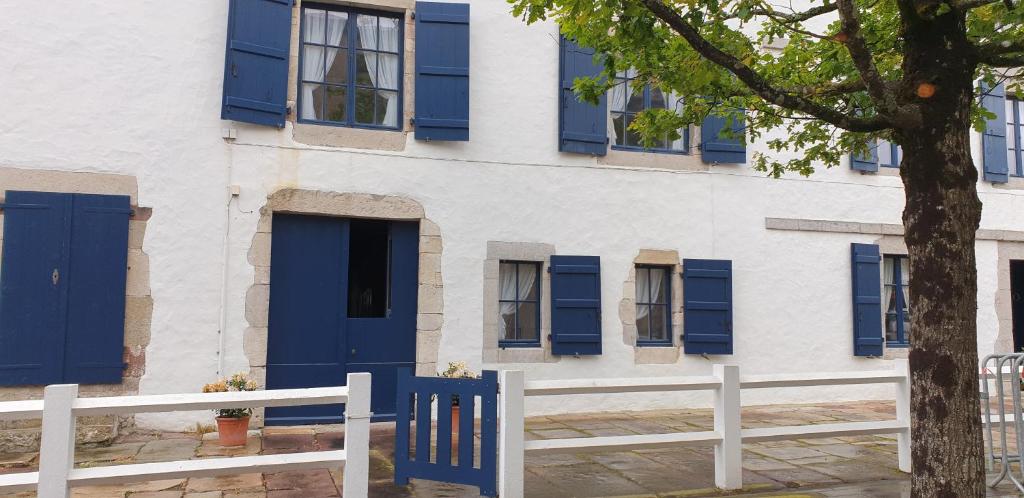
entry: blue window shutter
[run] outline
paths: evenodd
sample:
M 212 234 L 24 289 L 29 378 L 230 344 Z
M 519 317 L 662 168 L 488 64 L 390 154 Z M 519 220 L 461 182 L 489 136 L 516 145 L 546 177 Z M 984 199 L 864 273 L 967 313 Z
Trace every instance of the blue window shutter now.
M 231 120 L 280 127 L 284 126 L 287 101 L 288 62 L 292 22 L 292 0 L 230 0 L 221 118 Z
M 69 234 L 71 196 L 67 194 L 7 191 L 3 210 L 4 220 L 2 267 L 0 271 L 0 385 L 10 386 L 58 383 L 62 381 L 62 353 L 64 349 L 64 303 L 67 268 L 65 245 Z
M 851 153 L 850 166 L 852 170 L 866 172 L 877 172 L 879 167 L 878 149 L 877 151 L 878 144 L 877 141 L 873 140 L 868 144 L 868 150 L 866 154 Z
M 470 4 L 454 3 L 416 2 L 415 97 L 415 139 L 422 140 L 469 141 L 469 92 Z
M 982 136 L 983 148 L 983 175 L 985 180 L 994 183 L 1008 183 L 1008 171 L 1005 104 L 1005 86 L 1001 83 L 989 89 L 984 83 L 982 87 L 982 106 L 988 111 L 995 114 L 996 118 L 987 120 L 984 132 Z
M 852 282 L 854 333 L 854 355 L 859 356 L 881 356 L 883 352 L 880 264 L 880 254 L 878 245 L 852 243 L 851 247 L 852 263 Z
M 553 255 L 550 262 L 551 282 L 551 297 L 552 353 L 559 355 L 601 355 L 601 305 L 600 260 L 599 256 L 565 256 Z
M 73 198 L 69 275 L 67 282 L 67 329 L 64 375 L 66 381 L 80 383 L 120 383 L 124 367 L 123 356 L 126 277 L 130 198 L 126 196 L 75 194 Z
M 745 110 L 739 110 L 731 115 L 731 123 L 730 118 L 725 116 L 711 115 L 707 116 L 701 126 L 701 142 L 702 160 L 706 163 L 746 163 L 746 148 L 741 138 L 745 131 Z M 737 134 L 735 138 L 720 137 L 720 132 L 727 126 L 731 126 L 732 133 Z
M 733 354 L 732 293 L 732 263 L 728 260 L 683 259 L 684 331 L 684 351 L 688 354 Z
M 560 41 L 560 76 L 559 143 L 559 150 L 565 152 L 603 156 L 607 154 L 608 140 L 607 125 L 608 121 L 607 96 L 602 95 L 597 106 L 578 99 L 572 88 L 576 78 L 599 76 L 604 67 L 594 62 L 594 50 L 582 47 L 563 36 Z

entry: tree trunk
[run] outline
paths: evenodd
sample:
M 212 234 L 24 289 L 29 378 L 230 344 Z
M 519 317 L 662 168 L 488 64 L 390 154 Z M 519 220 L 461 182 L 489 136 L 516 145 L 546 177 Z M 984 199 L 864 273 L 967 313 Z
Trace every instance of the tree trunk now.
M 922 124 L 895 132 L 905 154 L 900 169 L 907 198 L 903 218 L 910 263 L 911 327 L 910 340 L 912 465 L 912 496 L 917 497 L 985 497 L 985 473 L 977 377 L 979 360 L 976 339 L 977 280 L 975 254 L 975 237 L 982 211 L 976 188 L 978 174 L 970 153 L 970 114 L 975 64 L 964 33 L 963 15 L 952 13 L 929 19 L 910 17 L 905 23 L 904 81 L 910 82 L 904 91 L 913 96 L 919 83 L 932 83 L 936 89 L 934 96 L 921 99 Z

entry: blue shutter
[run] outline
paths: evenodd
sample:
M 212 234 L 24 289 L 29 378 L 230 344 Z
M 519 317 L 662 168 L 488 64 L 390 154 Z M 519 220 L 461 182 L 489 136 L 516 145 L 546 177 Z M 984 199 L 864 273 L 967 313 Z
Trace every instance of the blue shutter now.
M 231 0 L 229 10 L 221 118 L 263 125 L 284 127 L 287 99 L 288 64 L 292 22 L 292 0 Z
M 594 62 L 594 50 L 582 47 L 563 36 L 560 41 L 560 76 L 559 143 L 559 150 L 565 152 L 606 156 L 608 140 L 607 124 L 609 119 L 606 94 L 600 97 L 598 106 L 579 100 L 572 89 L 575 79 L 585 77 L 598 77 L 604 68 Z
M 708 115 L 702 123 L 701 134 L 701 142 L 702 160 L 706 163 L 746 163 L 746 148 L 741 138 L 745 132 L 745 110 L 739 110 L 731 115 L 731 124 L 728 116 Z M 720 132 L 727 126 L 731 126 L 732 133 L 736 134 L 735 138 L 721 137 Z
M 850 166 L 852 170 L 866 172 L 877 172 L 879 167 L 878 149 L 878 144 L 877 140 L 872 140 L 868 145 L 867 154 L 851 153 Z
M 852 243 L 851 247 L 852 263 L 852 283 L 854 330 L 854 355 L 859 356 L 881 356 L 883 351 L 880 266 L 880 254 L 878 245 Z
M 469 141 L 469 92 L 470 4 L 453 3 L 417 2 L 415 20 L 416 24 L 415 77 L 415 139 L 422 140 Z
M 67 303 L 66 349 L 64 365 L 64 377 L 66 381 L 80 383 L 121 383 L 124 366 L 123 358 L 125 301 L 130 198 L 125 196 L 74 194 L 73 199 L 69 273 L 67 281 Z
M 732 297 L 732 266 L 729 260 L 684 259 L 683 281 L 684 311 L 684 351 L 688 354 L 733 354 Z
M 983 175 L 985 180 L 994 183 L 1008 183 L 1008 171 L 1005 104 L 1005 86 L 1001 83 L 989 89 L 984 83 L 982 87 L 982 106 L 988 111 L 995 114 L 995 118 L 987 120 L 984 132 L 982 136 L 983 152 Z
M 550 262 L 551 282 L 551 295 L 552 353 L 559 355 L 592 355 L 601 354 L 601 305 L 600 258 L 596 256 L 563 256 L 553 255 Z
M 7 191 L 3 208 L 4 222 L 2 264 L 0 271 L 0 385 L 8 386 L 58 383 L 62 381 L 62 353 L 64 349 L 64 288 L 66 284 L 67 266 L 65 245 L 70 227 L 71 196 L 67 194 Z

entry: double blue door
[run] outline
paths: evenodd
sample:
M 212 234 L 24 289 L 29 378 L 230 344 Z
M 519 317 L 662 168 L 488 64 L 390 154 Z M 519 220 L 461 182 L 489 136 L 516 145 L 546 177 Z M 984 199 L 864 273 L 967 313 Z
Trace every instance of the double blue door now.
M 415 366 L 415 340 L 418 273 L 418 222 L 366 220 L 284 214 L 275 214 L 273 221 L 267 366 L 267 389 L 280 389 L 345 385 L 348 372 L 368 372 L 372 374 L 371 407 L 375 420 L 392 420 L 395 416 L 395 394 L 398 368 Z M 267 409 L 266 416 L 267 425 L 341 423 L 343 406 L 325 405 Z

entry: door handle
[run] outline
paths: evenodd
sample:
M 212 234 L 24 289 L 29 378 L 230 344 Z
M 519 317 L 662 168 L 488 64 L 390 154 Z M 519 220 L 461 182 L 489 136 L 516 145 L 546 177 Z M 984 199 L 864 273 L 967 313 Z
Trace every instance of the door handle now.
M 60 276 L 59 273 L 59 269 L 55 268 L 52 273 L 51 278 L 53 285 L 55 286 L 58 284 Z

